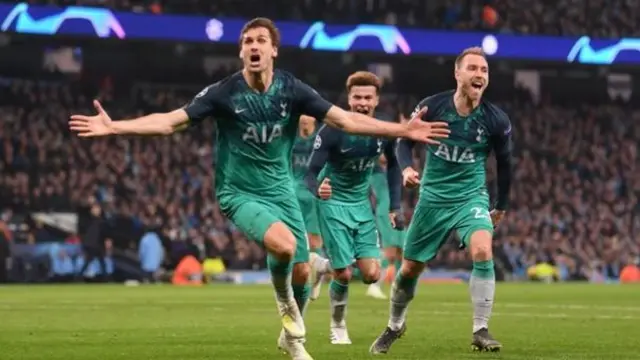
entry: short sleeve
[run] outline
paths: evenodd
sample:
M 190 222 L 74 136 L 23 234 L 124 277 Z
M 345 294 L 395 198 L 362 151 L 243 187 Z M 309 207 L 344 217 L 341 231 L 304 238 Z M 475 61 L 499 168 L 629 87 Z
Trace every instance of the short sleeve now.
M 327 113 L 332 106 L 333 105 L 321 96 L 312 88 L 298 79 L 296 79 L 295 84 L 296 104 L 301 113 L 313 117 L 318 121 L 323 121 Z
M 189 118 L 190 122 L 197 123 L 210 116 L 216 115 L 220 107 L 222 92 L 220 84 L 216 83 L 205 88 L 195 96 L 185 108 L 185 110 Z

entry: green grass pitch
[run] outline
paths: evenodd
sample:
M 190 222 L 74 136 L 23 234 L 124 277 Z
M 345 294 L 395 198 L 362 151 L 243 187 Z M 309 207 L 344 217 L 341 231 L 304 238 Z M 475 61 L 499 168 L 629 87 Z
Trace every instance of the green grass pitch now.
M 272 293 L 268 286 L 216 285 L 199 288 L 178 288 L 165 285 L 135 287 L 90 285 L 48 286 L 12 286 L 0 288 L 0 359 L 5 360 L 85 360 L 90 359 L 165 360 L 288 359 L 275 348 L 279 325 Z M 409 311 L 407 335 L 396 343 L 389 354 L 378 358 L 391 360 L 410 359 L 462 360 L 467 359 L 565 359 L 578 360 L 601 359 L 640 359 L 640 286 L 574 284 L 550 285 L 513 283 L 499 284 L 490 331 L 505 345 L 501 353 L 475 353 L 470 350 L 471 311 L 466 285 L 421 285 Z M 350 288 L 348 323 L 353 346 L 331 346 L 328 339 L 329 307 L 325 286 L 321 298 L 312 304 L 306 316 L 308 336 L 307 348 L 316 360 L 369 359 L 368 348 L 387 323 L 388 302 L 364 297 L 365 286 L 355 285 Z

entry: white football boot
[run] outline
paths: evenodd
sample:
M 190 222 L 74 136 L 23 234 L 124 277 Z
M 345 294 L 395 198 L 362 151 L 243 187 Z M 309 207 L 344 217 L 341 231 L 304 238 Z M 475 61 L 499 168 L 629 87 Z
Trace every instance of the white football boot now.
M 278 349 L 284 354 L 290 355 L 292 360 L 314 360 L 311 356 L 306 350 L 304 346 L 304 338 L 300 339 L 296 339 L 288 337 L 283 329 L 280 333 L 278 340 Z
M 286 301 L 279 301 L 276 296 L 276 301 L 279 313 L 281 317 L 282 327 L 289 337 L 297 339 L 305 338 L 306 331 L 302 316 L 294 299 L 292 297 Z
M 331 344 L 338 345 L 348 345 L 352 344 L 351 340 L 350 340 L 346 325 L 344 321 L 340 324 L 337 324 L 332 321 L 330 328 L 330 338 Z
M 369 285 L 367 290 L 366 293 L 367 296 L 377 299 L 384 300 L 388 299 L 388 298 L 384 293 L 380 285 L 376 283 Z

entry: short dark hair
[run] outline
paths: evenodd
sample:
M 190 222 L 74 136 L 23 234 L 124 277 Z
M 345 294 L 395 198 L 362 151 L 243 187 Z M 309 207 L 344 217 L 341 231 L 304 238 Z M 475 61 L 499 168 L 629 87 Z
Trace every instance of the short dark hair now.
M 464 49 L 458 56 L 455 61 L 455 65 L 457 69 L 458 68 L 462 62 L 464 58 L 468 55 L 477 55 L 482 57 L 486 59 L 486 55 L 481 47 L 469 47 L 471 48 Z
M 242 28 L 239 40 L 239 44 L 242 45 L 243 37 L 248 30 L 258 28 L 266 28 L 269 32 L 272 42 L 275 47 L 280 47 L 280 34 L 278 29 L 272 20 L 267 18 L 259 17 L 251 20 L 246 23 Z
M 376 89 L 376 91 L 378 94 L 382 86 L 382 83 L 378 76 L 377 76 L 371 72 L 365 71 L 357 71 L 349 76 L 346 82 L 346 88 L 348 93 L 353 86 L 374 86 Z

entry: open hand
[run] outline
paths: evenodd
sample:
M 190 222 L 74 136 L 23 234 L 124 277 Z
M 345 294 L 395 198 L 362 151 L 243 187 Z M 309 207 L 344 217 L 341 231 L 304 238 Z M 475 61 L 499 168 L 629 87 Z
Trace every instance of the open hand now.
M 97 112 L 97 114 L 93 116 L 77 115 L 73 115 L 70 117 L 69 126 L 70 130 L 77 133 L 81 137 L 91 137 L 106 136 L 114 133 L 112 127 L 112 120 L 97 100 L 93 100 L 93 104 Z
M 412 116 L 412 117 L 406 125 L 407 127 L 407 133 L 405 137 L 415 141 L 431 144 L 437 144 L 441 143 L 436 139 L 448 138 L 450 133 L 447 122 L 431 122 L 423 121 L 422 118 L 429 108 L 425 107 Z
M 407 188 L 416 188 L 420 183 L 419 173 L 411 167 L 408 167 L 404 169 L 402 174 L 403 178 L 403 186 Z
M 397 210 L 395 211 L 391 211 L 389 214 L 390 221 L 393 229 L 398 230 L 404 230 L 405 226 L 405 220 L 403 214 L 399 211 L 401 210 Z

